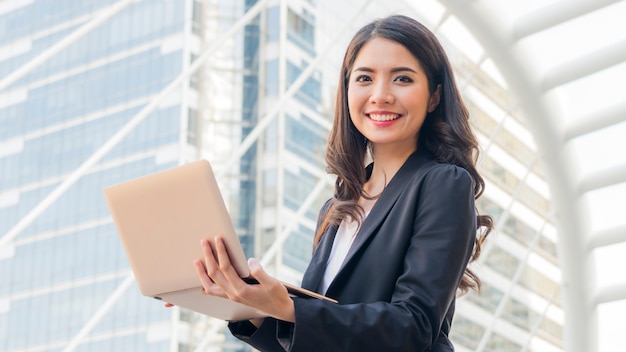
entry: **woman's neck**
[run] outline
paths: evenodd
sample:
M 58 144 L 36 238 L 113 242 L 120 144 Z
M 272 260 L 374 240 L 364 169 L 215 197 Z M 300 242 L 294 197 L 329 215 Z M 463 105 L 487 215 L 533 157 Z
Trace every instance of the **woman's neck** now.
M 376 196 L 380 194 L 408 158 L 415 150 L 415 148 L 402 151 L 390 149 L 376 148 L 373 152 L 373 167 L 371 175 L 364 185 L 364 189 L 367 195 L 372 196 Z

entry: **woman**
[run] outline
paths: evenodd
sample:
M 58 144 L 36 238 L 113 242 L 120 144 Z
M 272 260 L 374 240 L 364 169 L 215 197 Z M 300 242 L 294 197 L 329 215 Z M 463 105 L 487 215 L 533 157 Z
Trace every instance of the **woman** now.
M 249 262 L 252 275 L 259 281 L 259 285 L 246 285 L 232 268 L 222 241 L 218 238 L 213 245 L 203 240 L 204 258 L 194 262 L 205 292 L 211 295 L 223 295 L 267 313 L 268 318 L 229 323 L 229 327 L 235 336 L 263 351 L 454 351 L 448 338 L 457 294 L 479 286 L 479 280 L 466 266 L 478 257 L 482 242 L 492 227 L 491 217 L 478 215 L 473 201 L 483 192 L 484 182 L 474 166 L 479 147 L 469 125 L 468 114 L 456 87 L 450 65 L 441 46 L 433 34 L 421 24 L 405 16 L 392 16 L 366 25 L 353 37 L 345 55 L 340 76 L 335 115 L 326 156 L 329 172 L 337 176 L 334 197 L 327 202 L 320 213 L 313 257 L 304 275 L 302 286 L 336 299 L 338 304 L 315 299 L 291 298 L 281 284 L 263 270 L 254 259 Z M 368 158 L 374 161 L 365 168 Z

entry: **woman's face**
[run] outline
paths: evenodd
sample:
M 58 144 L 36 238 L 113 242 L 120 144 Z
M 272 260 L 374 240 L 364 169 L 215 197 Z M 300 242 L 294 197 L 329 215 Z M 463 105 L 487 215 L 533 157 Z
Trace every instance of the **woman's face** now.
M 439 88 L 431 95 L 429 91 L 427 78 L 416 58 L 402 44 L 383 38 L 373 38 L 362 47 L 356 58 L 349 76 L 348 89 L 348 104 L 351 120 L 358 130 L 373 144 L 374 150 L 388 146 L 401 151 L 411 152 L 416 150 L 418 133 L 428 112 L 433 111 L 439 102 Z

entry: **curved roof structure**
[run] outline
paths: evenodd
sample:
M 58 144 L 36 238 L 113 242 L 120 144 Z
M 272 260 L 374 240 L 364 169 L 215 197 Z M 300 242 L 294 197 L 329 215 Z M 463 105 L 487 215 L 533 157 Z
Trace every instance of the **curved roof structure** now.
M 623 155 L 624 143 L 621 136 L 626 129 L 626 103 L 623 84 L 626 73 L 626 1 L 606 0 L 574 0 L 501 2 L 496 0 L 440 0 L 442 4 L 468 28 L 497 66 L 512 91 L 519 100 L 544 162 L 559 226 L 559 255 L 563 277 L 564 310 L 566 315 L 564 343 L 566 351 L 585 352 L 597 350 L 607 336 L 598 337 L 599 327 L 610 328 L 609 320 L 625 310 L 626 282 L 611 269 L 619 267 L 619 252 L 626 244 L 626 224 L 623 217 L 626 189 L 626 159 Z

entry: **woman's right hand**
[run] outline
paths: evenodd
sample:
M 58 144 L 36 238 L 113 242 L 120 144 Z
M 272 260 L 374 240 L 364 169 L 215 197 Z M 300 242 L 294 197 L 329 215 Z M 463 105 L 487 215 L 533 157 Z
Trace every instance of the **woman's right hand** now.
M 285 287 L 282 283 L 265 272 L 258 261 L 252 258 L 248 260 L 248 264 L 251 276 L 257 280 L 258 284 L 251 285 L 244 282 L 234 268 L 229 257 L 224 241 L 221 236 L 216 236 L 213 243 L 205 239 L 201 241 L 201 245 L 204 257 L 197 259 L 194 263 L 204 294 L 226 298 L 234 302 L 240 303 L 278 319 L 289 322 L 295 322 L 295 312 L 294 303 Z

